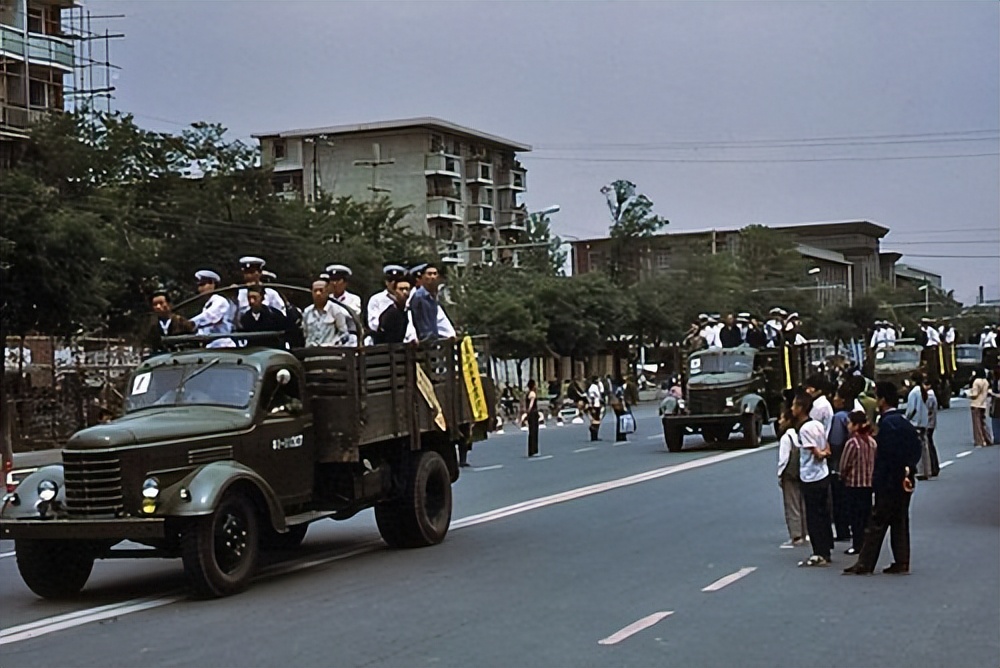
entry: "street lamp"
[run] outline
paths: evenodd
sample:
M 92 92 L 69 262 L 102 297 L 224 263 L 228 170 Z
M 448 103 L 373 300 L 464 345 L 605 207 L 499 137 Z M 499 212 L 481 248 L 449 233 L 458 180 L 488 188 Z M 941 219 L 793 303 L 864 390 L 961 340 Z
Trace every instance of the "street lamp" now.
M 925 313 L 929 313 L 929 283 L 924 284 L 917 289 L 924 292 L 925 301 L 924 302 L 925 309 Z
M 532 213 L 528 215 L 534 215 L 545 216 L 559 212 L 562 208 L 558 205 L 551 205 L 537 212 Z

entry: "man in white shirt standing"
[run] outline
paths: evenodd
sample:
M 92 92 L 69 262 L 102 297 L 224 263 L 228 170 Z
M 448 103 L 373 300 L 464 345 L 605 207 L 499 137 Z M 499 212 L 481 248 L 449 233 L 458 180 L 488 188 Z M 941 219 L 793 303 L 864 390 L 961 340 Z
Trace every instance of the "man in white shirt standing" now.
M 233 328 L 232 319 L 235 314 L 235 306 L 221 294 L 214 294 L 221 279 L 216 272 L 209 270 L 199 270 L 195 275 L 197 282 L 197 292 L 202 295 L 210 295 L 204 305 L 201 313 L 190 320 L 197 328 L 197 335 L 230 334 Z M 205 347 L 212 348 L 237 347 L 235 342 L 230 338 L 221 338 L 209 342 Z
M 708 316 L 700 332 L 700 336 L 705 340 L 708 348 L 721 348 L 722 346 L 718 334 L 717 322 L 710 316 Z
M 333 303 L 328 297 L 328 284 L 324 281 L 318 280 L 312 283 L 311 288 L 313 303 L 304 310 L 302 324 L 306 347 L 331 346 L 344 346 L 350 335 L 347 324 L 347 315 L 344 307 Z
M 590 413 L 590 441 L 599 441 L 599 429 L 601 421 L 601 411 L 604 392 L 601 384 L 597 376 L 592 376 L 587 392 L 588 409 Z
M 828 384 L 826 378 L 821 374 L 814 374 L 807 379 L 804 385 L 804 389 L 810 396 L 812 400 L 812 406 L 809 415 L 810 418 L 819 422 L 823 425 L 824 431 L 828 438 L 833 421 L 834 413 L 832 405 L 826 395 Z
M 829 502 L 830 489 L 830 475 L 826 459 L 830 453 L 827 441 L 827 432 L 819 422 L 809 417 L 814 409 L 810 394 L 801 391 L 792 402 L 792 411 L 798 437 L 797 445 L 800 453 L 800 469 L 801 491 L 805 503 L 808 527 L 813 554 L 806 560 L 798 563 L 800 567 L 821 567 L 829 565 L 834 544 Z
M 396 282 L 406 276 L 407 272 L 402 266 L 391 264 L 383 267 L 383 274 L 385 289 L 372 295 L 368 301 L 365 324 L 370 332 L 378 331 L 380 318 L 383 312 L 395 303 L 394 294 Z
M 356 317 L 360 317 L 362 310 L 362 302 L 359 296 L 347 290 L 348 283 L 353 274 L 349 266 L 338 264 L 332 264 L 327 266 L 325 272 L 328 277 L 328 289 L 330 299 L 337 301 L 351 309 Z M 347 317 L 347 326 L 349 334 L 343 345 L 348 346 L 357 346 L 358 342 L 357 324 L 354 317 Z
M 994 327 L 985 324 L 981 333 L 979 343 L 980 347 L 984 349 L 989 348 L 997 348 L 997 333 Z
M 887 327 L 885 321 L 881 320 L 876 320 L 874 324 L 874 330 L 871 338 L 869 347 L 875 349 L 884 347 L 888 345 Z
M 778 306 L 769 311 L 769 319 L 765 322 L 764 329 L 768 342 L 766 347 L 771 348 L 780 347 L 782 341 L 782 337 L 784 326 L 784 320 L 787 315 L 786 311 Z

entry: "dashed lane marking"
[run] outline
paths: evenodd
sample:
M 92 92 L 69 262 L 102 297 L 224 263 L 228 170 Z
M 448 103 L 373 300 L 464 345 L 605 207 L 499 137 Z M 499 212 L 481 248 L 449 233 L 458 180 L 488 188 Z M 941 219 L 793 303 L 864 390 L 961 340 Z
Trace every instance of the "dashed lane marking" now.
M 639 632 L 656 624 L 665 618 L 673 614 L 673 611 L 661 611 L 647 616 L 627 626 L 613 634 L 597 642 L 601 645 L 614 645 Z
M 537 455 L 533 457 L 528 457 L 529 461 L 539 461 L 543 460 L 552 459 L 554 455 L 549 455 L 539 456 Z
M 477 467 L 473 467 L 472 470 L 476 472 L 495 470 L 503 468 L 503 464 L 495 464 L 497 465 L 492 465 Z
M 973 450 L 969 450 L 958 453 L 956 456 L 958 458 L 962 458 L 972 454 Z
M 942 469 L 953 464 L 955 462 L 952 460 L 948 460 L 946 461 L 941 463 L 939 467 L 940 468 Z
M 593 446 L 589 446 L 591 447 L 589 447 L 580 448 L 572 451 L 575 453 L 579 453 L 597 450 L 597 448 Z
M 701 590 L 704 592 L 712 592 L 717 591 L 735 582 L 756 570 L 756 567 L 745 567 L 736 572 L 719 579 Z

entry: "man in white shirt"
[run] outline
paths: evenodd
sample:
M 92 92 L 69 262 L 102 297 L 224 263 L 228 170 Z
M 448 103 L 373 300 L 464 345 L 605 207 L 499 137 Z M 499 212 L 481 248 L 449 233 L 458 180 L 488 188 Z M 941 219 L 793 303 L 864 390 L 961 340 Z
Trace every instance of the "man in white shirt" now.
M 722 346 L 718 333 L 717 323 L 710 315 L 706 320 L 700 332 L 700 336 L 704 339 L 708 348 L 721 348 Z
M 997 333 L 993 327 L 989 325 L 984 326 L 980 336 L 979 344 L 981 348 L 997 348 Z
M 331 264 L 326 267 L 326 273 L 328 282 L 329 298 L 339 302 L 350 308 L 356 317 L 360 317 L 362 310 L 362 302 L 359 296 L 347 290 L 348 283 L 353 274 L 349 266 L 339 264 Z M 349 346 L 357 346 L 358 342 L 357 324 L 354 317 L 347 317 L 348 337 L 342 345 Z
M 235 315 L 235 306 L 221 294 L 213 294 L 222 278 L 215 272 L 210 270 L 199 270 L 195 275 L 197 282 L 197 290 L 199 294 L 210 295 L 204 305 L 201 313 L 190 320 L 197 328 L 197 335 L 230 334 L 233 328 L 232 319 Z M 206 348 L 217 348 L 236 347 L 236 343 L 230 338 L 220 338 L 207 343 Z
M 328 287 L 326 281 L 318 280 L 311 285 L 313 303 L 304 310 L 302 324 L 306 347 L 327 346 L 344 346 L 350 335 L 347 324 L 347 315 L 344 307 L 333 303 L 328 297 Z
M 380 317 L 386 309 L 395 303 L 394 297 L 395 283 L 406 276 L 406 271 L 402 266 L 389 264 L 383 267 L 383 274 L 385 289 L 372 295 L 368 301 L 365 324 L 370 332 L 378 331 Z
M 925 348 L 938 347 L 941 342 L 941 336 L 937 329 L 934 325 L 932 320 L 928 318 L 921 318 L 921 327 L 926 337 Z
M 601 421 L 601 413 L 604 391 L 600 382 L 597 376 L 593 376 L 587 391 L 588 409 L 590 413 L 590 433 L 591 441 L 599 441 L 599 429 Z
M 813 554 L 809 559 L 799 562 L 799 566 L 828 566 L 834 544 L 831 518 L 828 500 L 830 492 L 829 470 L 826 460 L 830 452 L 827 442 L 827 432 L 819 422 L 809 417 L 814 409 L 810 395 L 804 392 L 797 394 L 792 404 L 792 411 L 797 430 L 798 440 L 796 444 L 800 453 L 800 469 L 801 491 L 805 502 L 808 527 Z
M 823 425 L 824 431 L 828 438 L 833 421 L 834 413 L 832 405 L 825 394 L 828 384 L 825 377 L 821 374 L 814 374 L 807 379 L 804 385 L 804 390 L 808 393 L 812 400 L 812 404 L 809 416 L 812 419 L 817 421 Z
M 887 327 L 885 321 L 880 320 L 876 320 L 874 324 L 874 328 L 869 347 L 874 349 L 884 347 L 888 345 Z
M 765 322 L 764 329 L 768 342 L 767 347 L 772 348 L 781 346 L 782 341 L 782 334 L 784 327 L 784 320 L 787 314 L 785 310 L 779 307 L 774 307 L 769 312 L 770 318 Z
M 244 256 L 239 259 L 244 284 L 251 285 L 262 284 L 264 260 L 254 256 Z M 287 315 L 285 303 L 278 292 L 272 288 L 265 288 L 263 305 L 279 311 L 283 315 Z M 247 291 L 244 287 L 237 293 L 237 303 L 239 314 L 245 314 L 250 308 Z

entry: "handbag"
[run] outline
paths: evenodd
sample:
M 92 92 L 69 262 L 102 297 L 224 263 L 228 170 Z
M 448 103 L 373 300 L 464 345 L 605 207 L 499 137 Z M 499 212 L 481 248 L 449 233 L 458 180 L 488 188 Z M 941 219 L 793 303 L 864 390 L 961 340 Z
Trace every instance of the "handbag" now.
M 619 415 L 618 419 L 619 423 L 619 431 L 624 434 L 631 434 L 636 432 L 636 421 L 631 411 Z

